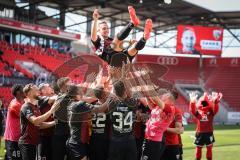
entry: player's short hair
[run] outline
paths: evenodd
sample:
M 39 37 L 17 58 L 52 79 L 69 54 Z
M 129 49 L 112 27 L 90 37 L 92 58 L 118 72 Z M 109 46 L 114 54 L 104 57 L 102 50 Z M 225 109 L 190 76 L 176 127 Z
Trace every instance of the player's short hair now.
M 209 105 L 207 101 L 202 101 L 201 104 L 204 108 L 205 107 Z
M 107 24 L 107 21 L 103 20 L 104 21 L 100 21 L 98 24 L 99 27 L 101 24 Z
M 78 86 L 73 84 L 74 85 L 70 85 L 68 88 L 67 94 L 68 96 L 75 97 L 77 94 L 78 96 L 79 87 Z
M 59 78 L 57 81 L 57 84 L 60 89 L 64 86 L 65 86 L 65 85 L 69 80 L 70 82 L 70 78 L 68 77 L 61 77 L 63 78 Z
M 175 100 L 177 100 L 179 95 L 177 91 L 178 90 L 173 89 L 172 91 L 171 89 L 171 94 L 172 94 Z
M 20 84 L 16 84 L 11 88 L 11 92 L 14 97 L 16 97 L 17 96 L 17 92 L 22 92 L 23 90 L 23 86 Z
M 58 87 L 57 82 L 53 82 L 52 85 L 53 89 L 55 94 L 58 94 L 60 92 L 60 88 Z
M 41 85 L 40 83 L 38 87 L 40 91 L 41 92 L 43 88 L 48 87 L 51 85 L 47 83 L 41 83 Z
M 28 91 L 32 91 L 31 90 L 34 85 L 33 83 L 28 83 L 30 84 L 25 85 L 23 89 L 23 93 L 26 95 L 30 92 Z
M 126 90 L 124 83 L 120 80 L 119 80 L 115 82 L 114 82 L 113 86 L 115 91 L 115 93 L 118 97 L 122 97 L 124 94 Z
M 97 99 L 102 99 L 103 98 L 104 88 L 101 86 L 97 87 L 93 90 L 93 92 L 94 94 Z

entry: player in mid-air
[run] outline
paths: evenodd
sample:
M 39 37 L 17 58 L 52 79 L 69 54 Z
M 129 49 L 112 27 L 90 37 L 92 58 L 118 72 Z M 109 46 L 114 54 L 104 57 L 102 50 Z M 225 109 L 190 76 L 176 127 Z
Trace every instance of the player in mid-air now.
M 213 120 L 219 109 L 219 104 L 221 97 L 222 99 L 222 95 L 221 93 L 217 93 L 213 92 L 211 96 L 206 93 L 201 97 L 197 101 L 197 94 L 193 92 L 189 94 L 190 98 L 190 110 L 193 115 L 197 118 L 196 139 L 195 138 L 196 152 L 196 160 L 201 160 L 202 154 L 202 149 L 205 144 L 207 148 L 207 151 L 206 156 L 207 160 L 212 160 L 212 150 L 213 144 L 215 141 L 213 133 Z
M 107 21 L 104 21 L 100 22 L 97 27 L 97 25 L 99 16 L 98 10 L 96 9 L 93 14 L 93 20 L 94 18 L 91 34 L 91 40 L 96 50 L 96 54 L 105 61 L 112 66 L 121 65 L 122 63 L 121 61 L 115 62 L 117 63 L 116 65 L 114 61 L 112 61 L 112 56 L 116 55 L 117 53 L 121 53 L 127 57 L 128 57 L 130 61 L 134 58 L 138 51 L 143 49 L 146 43 L 146 42 L 150 37 L 150 33 L 152 29 L 152 21 L 151 19 L 147 19 L 145 25 L 144 33 L 142 38 L 129 47 L 125 48 L 123 46 L 123 41 L 130 33 L 133 28 L 138 26 L 140 22 L 137 16 L 136 17 L 135 9 L 131 6 L 128 7 L 128 8 L 131 21 L 128 25 L 123 28 L 114 38 L 114 39 L 109 38 L 109 28 L 106 22 Z M 126 62 L 126 58 L 122 58 L 125 59 Z

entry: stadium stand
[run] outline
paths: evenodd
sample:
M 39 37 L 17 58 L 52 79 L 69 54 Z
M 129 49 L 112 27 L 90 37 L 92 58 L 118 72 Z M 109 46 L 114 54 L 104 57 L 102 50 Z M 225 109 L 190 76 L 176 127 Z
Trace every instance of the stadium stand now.
M 9 87 L 0 87 L 0 94 L 1 92 L 0 98 L 2 101 L 5 107 L 7 107 L 8 106 L 10 102 L 13 97 L 11 93 L 11 88 Z
M 219 92 L 221 91 L 222 92 L 224 96 L 224 100 L 228 103 L 230 107 L 234 110 L 240 111 L 240 105 L 239 92 L 240 88 L 239 85 L 235 85 L 238 84 L 240 81 L 240 68 L 238 67 L 218 67 L 214 69 L 214 74 L 211 74 L 206 80 L 206 82 L 205 87 L 212 90 Z
M 229 106 L 230 110 L 235 111 L 240 111 L 240 100 L 238 94 L 240 88 L 238 84 L 240 80 L 240 66 L 238 63 L 239 59 L 233 58 L 219 58 L 215 59 L 209 58 L 203 58 L 203 64 L 202 69 L 199 69 L 199 58 L 175 57 L 158 56 L 144 55 L 138 55 L 137 62 L 145 62 L 158 63 L 167 67 L 168 71 L 162 78 L 174 84 L 178 83 L 183 84 L 200 84 L 200 78 L 201 72 L 203 75 L 203 87 L 208 91 L 213 91 L 222 92 L 224 96 L 224 100 Z M 180 95 L 176 105 L 180 106 L 183 112 L 188 112 L 188 101 L 181 95 Z

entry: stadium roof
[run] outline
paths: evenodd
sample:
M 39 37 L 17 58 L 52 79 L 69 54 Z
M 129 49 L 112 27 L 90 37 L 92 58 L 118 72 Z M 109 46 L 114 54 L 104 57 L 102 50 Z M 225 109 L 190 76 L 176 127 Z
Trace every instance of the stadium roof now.
M 59 9 L 60 6 L 66 8 L 65 13 L 69 12 L 78 14 L 83 15 L 91 15 L 93 11 L 96 7 L 103 8 L 99 10 L 102 18 L 112 20 L 116 22 L 114 27 L 127 24 L 129 21 L 129 17 L 127 7 L 129 5 L 133 5 L 136 9 L 139 16 L 142 21 L 142 25 L 138 29 L 143 29 L 144 20 L 148 18 L 152 18 L 154 22 L 154 30 L 156 34 L 159 31 L 166 31 L 175 29 L 178 24 L 206 25 L 209 26 L 220 26 L 226 29 L 240 29 L 240 11 L 222 12 L 215 12 L 199 6 L 198 0 L 191 0 L 192 4 L 189 0 L 185 1 L 179 0 L 172 0 L 171 5 L 165 4 L 164 5 L 163 0 L 91 0 L 93 1 L 85 0 L 32 0 L 32 2 L 28 4 L 30 5 L 34 3 L 44 6 Z M 21 2 L 28 2 L 28 0 L 21 0 Z

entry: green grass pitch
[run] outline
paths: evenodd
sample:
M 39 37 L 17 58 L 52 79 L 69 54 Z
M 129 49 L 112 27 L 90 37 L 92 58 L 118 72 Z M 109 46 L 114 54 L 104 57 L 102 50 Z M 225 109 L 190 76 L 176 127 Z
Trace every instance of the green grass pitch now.
M 220 125 L 214 127 L 215 129 L 214 133 L 216 142 L 215 142 L 213 150 L 213 160 L 236 160 L 240 159 L 240 126 L 235 125 L 231 125 L 227 126 Z M 183 135 L 182 134 L 182 139 L 184 147 L 183 152 L 184 160 L 194 160 L 195 151 L 195 147 L 193 144 L 195 132 L 195 125 L 187 125 L 189 126 L 185 126 L 185 131 Z M 3 159 L 5 153 L 4 152 L 4 143 L 2 142 L 0 150 L 0 160 Z M 203 151 L 203 155 L 202 160 L 205 160 L 206 149 L 204 147 Z

